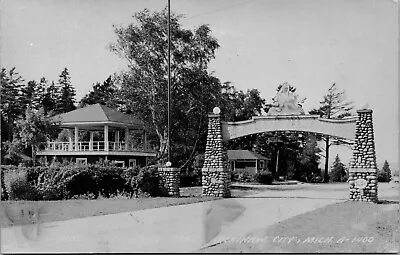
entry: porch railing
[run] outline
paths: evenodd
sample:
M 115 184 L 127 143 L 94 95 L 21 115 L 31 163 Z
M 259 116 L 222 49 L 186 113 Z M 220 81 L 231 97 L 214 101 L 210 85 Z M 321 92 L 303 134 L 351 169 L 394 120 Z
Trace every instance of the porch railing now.
M 77 150 L 74 148 L 76 147 L 74 142 L 71 143 L 67 142 L 48 142 L 44 149 L 46 151 L 105 151 L 106 146 L 104 141 L 92 141 L 92 148 L 89 141 L 79 141 L 78 144 Z M 150 145 L 144 146 L 143 144 L 138 146 L 131 144 L 126 147 L 124 142 L 108 142 L 108 151 L 153 151 L 156 149 Z

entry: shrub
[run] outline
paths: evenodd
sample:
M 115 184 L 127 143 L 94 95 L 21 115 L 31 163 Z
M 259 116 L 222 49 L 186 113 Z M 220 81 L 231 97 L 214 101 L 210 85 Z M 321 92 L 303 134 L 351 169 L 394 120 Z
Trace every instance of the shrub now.
M 267 184 L 272 184 L 273 178 L 273 176 L 271 172 L 267 171 L 262 171 L 264 172 L 257 173 L 255 176 L 255 178 L 258 183 Z
M 18 168 L 10 169 L 4 173 L 4 186 L 7 193 L 8 199 L 13 200 L 38 200 L 39 196 L 37 190 L 28 181 L 27 168 L 21 167 Z
M 245 171 L 241 172 L 238 173 L 237 181 L 240 182 L 253 182 L 255 180 L 254 176 Z
M 185 172 L 180 174 L 180 187 L 185 187 L 200 186 L 202 185 L 202 181 L 201 172 L 197 171 L 192 171 L 194 172 L 185 173 Z
M 137 198 L 139 192 L 152 196 L 158 196 L 165 195 L 165 190 L 160 189 L 160 185 L 157 166 L 149 166 L 138 169 L 133 169 L 133 176 L 130 181 L 131 197 L 134 193 Z
M 40 195 L 41 199 L 46 200 L 60 200 L 66 198 L 66 190 L 65 183 L 68 172 L 66 168 L 54 167 L 42 167 L 38 170 L 34 171 L 39 173 L 36 180 L 34 180 L 34 184 Z M 37 174 L 32 174 L 33 177 Z
M 61 185 L 65 187 L 65 197 L 68 199 L 73 197 L 77 195 L 85 195 L 92 194 L 96 199 L 100 192 L 100 190 L 96 182 L 95 175 L 90 170 L 88 165 L 83 165 L 77 164 L 75 165 L 70 165 L 61 167 L 62 171 L 66 171 L 66 178 L 62 181 Z
M 113 165 L 111 166 L 105 166 L 93 165 L 89 167 L 92 175 L 98 188 L 99 193 L 104 197 L 108 198 L 112 195 L 115 195 L 123 191 L 127 188 L 127 181 L 123 175 L 123 168 L 117 167 Z

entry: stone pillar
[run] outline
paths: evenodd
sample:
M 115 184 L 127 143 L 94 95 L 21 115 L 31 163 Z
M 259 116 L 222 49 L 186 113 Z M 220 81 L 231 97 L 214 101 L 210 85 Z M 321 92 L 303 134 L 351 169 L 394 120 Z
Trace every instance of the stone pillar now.
M 378 202 L 378 189 L 377 172 L 373 125 L 372 118 L 372 110 L 368 109 L 358 110 L 358 119 L 356 123 L 356 130 L 353 148 L 353 155 L 350 163 L 349 174 L 350 195 L 349 199 L 355 201 Z
M 228 160 L 226 151 L 223 147 L 222 138 L 222 132 L 221 121 L 218 108 L 216 112 L 218 113 L 209 115 L 208 130 L 207 141 L 206 145 L 205 158 L 202 170 L 202 195 L 204 196 L 231 197 L 230 188 L 230 172 L 228 166 Z
M 160 187 L 162 191 L 170 196 L 179 197 L 180 195 L 180 188 L 179 190 L 180 182 L 180 168 L 164 167 L 162 168 L 158 168 L 158 174 L 160 183 Z

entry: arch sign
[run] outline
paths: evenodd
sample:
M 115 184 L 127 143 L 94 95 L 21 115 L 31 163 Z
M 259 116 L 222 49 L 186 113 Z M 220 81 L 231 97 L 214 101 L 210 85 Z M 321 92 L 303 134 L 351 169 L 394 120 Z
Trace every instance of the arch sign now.
M 274 98 L 274 103 L 269 110 L 267 115 L 254 117 L 250 120 L 235 122 L 221 122 L 220 109 L 217 107 L 213 109 L 213 114 L 209 114 L 208 131 L 205 155 L 205 159 L 202 170 L 202 182 L 203 188 L 201 193 L 205 196 L 215 196 L 230 197 L 230 171 L 228 165 L 226 152 L 223 148 L 223 142 L 240 137 L 252 134 L 276 131 L 301 131 L 322 134 L 342 138 L 353 141 L 353 154 L 350 165 L 348 181 L 350 185 L 350 190 L 349 199 L 356 201 L 377 202 L 377 174 L 374 139 L 372 120 L 372 109 L 362 109 L 357 111 L 357 116 L 352 116 L 341 119 L 327 119 L 314 115 L 305 114 L 301 105 L 305 99 L 299 100 L 297 95 L 293 93 L 287 83 L 282 85 Z

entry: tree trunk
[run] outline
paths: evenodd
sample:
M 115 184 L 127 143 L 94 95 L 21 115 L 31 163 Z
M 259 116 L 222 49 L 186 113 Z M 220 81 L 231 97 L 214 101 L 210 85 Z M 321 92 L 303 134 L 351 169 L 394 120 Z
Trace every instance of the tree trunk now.
M 324 181 L 325 183 L 329 182 L 329 172 L 328 174 L 329 166 L 329 146 L 330 148 L 329 141 L 329 136 L 326 136 L 325 153 L 326 153 L 325 156 L 325 160 L 324 177 Z

